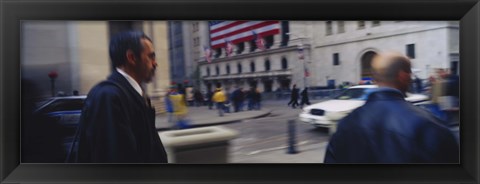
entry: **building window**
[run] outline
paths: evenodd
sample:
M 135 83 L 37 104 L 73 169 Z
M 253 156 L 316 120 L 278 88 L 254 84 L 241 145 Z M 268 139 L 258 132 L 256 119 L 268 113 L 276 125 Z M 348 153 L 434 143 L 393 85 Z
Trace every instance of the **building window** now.
M 339 53 L 334 53 L 333 56 L 333 65 L 339 65 L 340 63 L 339 57 Z
M 220 57 L 222 53 L 222 49 L 221 48 L 217 48 L 216 50 L 215 48 L 215 53 L 214 58 L 219 58 Z
M 288 62 L 286 58 L 284 58 L 286 57 L 282 58 L 281 65 L 283 70 L 284 68 L 284 70 L 288 69 Z
M 210 69 L 211 68 L 207 67 L 207 76 L 210 76 L 211 72 L 210 74 Z
M 281 21 L 282 36 L 281 45 L 279 46 L 284 47 L 288 45 L 289 38 L 289 35 L 287 34 L 289 31 L 289 22 L 287 21 Z
M 230 65 L 227 64 L 226 69 L 226 73 L 229 74 L 230 74 Z
M 332 30 L 332 21 L 326 21 L 326 35 L 331 35 L 333 31 Z
M 241 54 L 244 50 L 245 44 L 246 43 L 242 42 L 237 44 L 237 48 L 236 52 L 237 54 Z
M 266 60 L 265 61 L 265 71 L 270 71 L 271 67 L 270 60 L 268 59 Z
M 250 64 L 250 69 L 252 73 L 255 72 L 255 63 L 252 61 Z
M 217 65 L 216 67 L 216 75 L 218 76 L 220 73 L 219 67 Z
M 255 41 L 255 39 L 253 39 L 249 41 L 250 48 L 250 52 L 254 52 L 255 51 L 257 47 Z
M 408 57 L 412 59 L 416 58 L 415 57 L 415 44 L 410 44 L 406 45 L 406 52 Z
M 365 27 L 365 21 L 359 21 L 357 22 L 358 26 L 358 29 L 364 29 Z
M 344 21 L 337 21 L 338 33 L 344 33 L 345 31 Z
M 200 44 L 199 43 L 199 39 L 200 38 L 196 37 L 192 40 L 194 41 L 194 46 L 199 46 Z
M 270 48 L 273 46 L 274 42 L 274 36 L 272 35 L 268 36 L 267 36 L 263 38 L 265 42 L 265 48 L 269 49 Z
M 237 65 L 237 70 L 239 74 L 242 73 L 242 66 L 239 62 Z
M 372 27 L 380 26 L 380 21 L 372 21 Z
M 198 22 L 194 22 L 193 24 L 192 22 L 192 30 L 193 32 L 197 32 L 199 29 L 199 23 Z

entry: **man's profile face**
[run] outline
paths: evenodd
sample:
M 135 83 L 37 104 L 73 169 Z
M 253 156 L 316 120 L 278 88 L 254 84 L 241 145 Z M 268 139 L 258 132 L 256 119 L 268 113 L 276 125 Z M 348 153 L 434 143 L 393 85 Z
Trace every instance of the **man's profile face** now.
M 155 70 L 157 66 L 156 60 L 156 56 L 152 42 L 146 39 L 141 39 L 141 42 L 143 49 L 140 54 L 140 59 L 137 63 L 137 71 L 143 82 L 150 82 L 154 76 Z

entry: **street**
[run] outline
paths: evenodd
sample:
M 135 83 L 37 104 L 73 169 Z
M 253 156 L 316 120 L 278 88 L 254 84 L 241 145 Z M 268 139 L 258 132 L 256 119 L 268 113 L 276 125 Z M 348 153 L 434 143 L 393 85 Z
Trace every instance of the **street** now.
M 268 109 L 272 112 L 266 116 L 252 119 L 247 119 L 220 125 L 238 131 L 239 136 L 231 141 L 229 163 L 319 163 L 323 161 L 324 150 L 328 141 L 328 130 L 311 126 L 313 125 L 306 124 L 297 120 L 298 115 L 302 110 L 299 108 L 293 109 L 287 106 L 288 100 L 270 100 L 262 102 L 262 110 Z M 288 154 L 288 120 L 295 120 L 295 150 L 299 153 L 293 154 Z M 189 107 L 189 110 L 194 114 L 199 111 L 216 116 L 216 110 L 208 110 L 207 106 L 201 107 Z M 226 118 L 237 113 L 227 113 L 225 117 Z M 319 102 L 317 99 L 311 103 Z

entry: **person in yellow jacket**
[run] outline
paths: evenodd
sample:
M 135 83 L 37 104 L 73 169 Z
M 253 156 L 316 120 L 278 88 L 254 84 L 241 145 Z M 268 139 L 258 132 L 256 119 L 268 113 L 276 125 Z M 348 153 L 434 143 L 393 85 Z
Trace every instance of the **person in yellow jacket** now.
M 227 99 L 227 98 L 224 91 L 220 88 L 217 88 L 213 96 L 212 95 L 212 100 L 215 104 L 216 103 L 219 114 L 219 116 L 223 116 L 225 107 L 225 103 Z
M 171 87 L 170 91 L 167 96 L 167 104 L 166 102 L 167 110 L 170 109 L 175 118 L 175 124 L 176 128 L 181 128 L 179 129 L 187 128 L 189 127 L 186 118 L 188 113 L 188 109 L 183 94 L 178 93 L 175 87 Z

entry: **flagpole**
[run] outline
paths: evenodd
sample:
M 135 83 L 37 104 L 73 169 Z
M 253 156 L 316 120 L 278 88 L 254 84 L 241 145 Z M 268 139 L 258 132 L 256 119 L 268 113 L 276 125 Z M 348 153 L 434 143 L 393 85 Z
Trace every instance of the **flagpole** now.
M 307 78 L 306 73 L 307 69 L 305 63 L 305 55 L 303 55 L 302 58 L 298 58 L 302 61 L 303 67 L 303 86 L 304 88 L 307 87 L 307 81 L 306 83 Z M 296 35 L 290 32 L 289 32 L 285 34 L 290 35 L 291 35 L 295 37 L 295 38 L 300 40 L 300 44 L 298 45 L 297 46 L 297 50 L 303 49 L 302 50 L 303 54 L 305 53 L 304 48 L 303 39 L 304 41 L 305 37 L 299 37 Z

